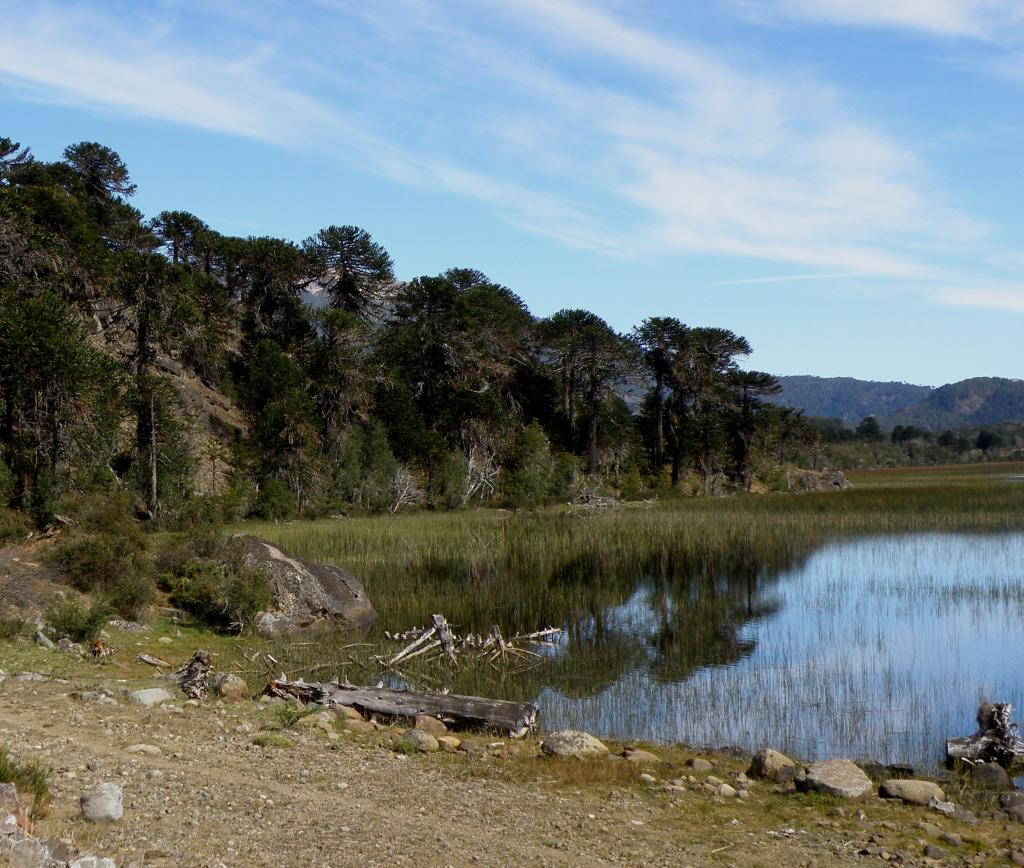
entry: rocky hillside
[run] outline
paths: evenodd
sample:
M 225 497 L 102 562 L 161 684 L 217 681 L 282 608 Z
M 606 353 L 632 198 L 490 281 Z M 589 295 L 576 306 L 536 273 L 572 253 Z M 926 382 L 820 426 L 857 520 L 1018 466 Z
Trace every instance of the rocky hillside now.
M 854 426 L 866 416 L 888 416 L 926 399 L 933 391 L 931 387 L 898 382 L 884 382 L 866 381 L 845 377 L 827 378 L 800 375 L 778 377 L 783 392 L 768 399 L 775 403 L 803 409 L 808 416 L 841 419 L 847 426 Z
M 1024 381 L 999 378 L 974 378 L 937 388 L 923 400 L 888 416 L 885 421 L 889 424 L 913 425 L 934 430 L 940 430 L 960 427 L 1024 421 Z

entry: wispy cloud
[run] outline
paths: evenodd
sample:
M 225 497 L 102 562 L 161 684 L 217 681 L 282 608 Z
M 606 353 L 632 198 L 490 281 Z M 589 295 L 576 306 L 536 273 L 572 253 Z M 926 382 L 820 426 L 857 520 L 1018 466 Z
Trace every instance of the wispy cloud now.
M 937 273 L 921 251 L 956 249 L 979 238 L 986 228 L 944 203 L 929 172 L 910 148 L 850 109 L 836 89 L 799 71 L 752 69 L 714 49 L 619 18 L 596 0 L 398 0 L 376 5 L 320 0 L 299 17 L 268 3 L 256 17 L 245 7 L 183 0 L 144 14 L 132 3 L 101 12 L 78 5 L 41 5 L 23 0 L 0 0 L 0 14 L 19 25 L 0 30 L 0 79 L 37 99 L 97 107 L 299 149 L 316 150 L 406 184 L 437 189 L 485 203 L 509 222 L 565 244 L 618 256 L 726 254 L 817 269 L 926 281 Z M 921 0 L 899 4 L 907 11 L 947 7 L 947 18 L 932 13 L 933 27 L 966 29 L 974 19 L 954 17 L 1006 5 L 992 1 Z M 779 12 L 850 17 L 852 7 L 885 10 L 881 2 L 778 0 Z
M 1024 24 L 1024 8 L 1018 0 L 733 0 L 733 5 L 750 19 L 765 21 L 804 20 L 833 24 L 906 30 L 936 36 L 1001 41 L 1017 35 Z
M 1024 283 L 1000 288 L 954 288 L 939 290 L 933 294 L 934 300 L 942 304 L 963 307 L 1012 312 L 1024 312 Z
M 868 277 L 872 276 L 863 272 L 841 272 L 837 273 L 806 273 L 723 280 L 714 282 L 712 286 L 733 286 L 778 284 L 798 282 L 811 282 Z

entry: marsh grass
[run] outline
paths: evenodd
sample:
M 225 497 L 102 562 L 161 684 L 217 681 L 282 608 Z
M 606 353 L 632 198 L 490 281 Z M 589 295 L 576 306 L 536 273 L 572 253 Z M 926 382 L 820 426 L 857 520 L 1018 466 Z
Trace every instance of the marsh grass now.
M 939 644 L 996 630 L 1011 643 L 1024 619 L 1024 585 L 1013 567 L 1017 554 L 1006 534 L 1024 530 L 1024 485 L 1009 481 L 1024 465 L 1000 465 L 855 473 L 855 489 L 840 493 L 685 499 L 580 515 L 561 509 L 517 513 L 493 510 L 267 524 L 250 522 L 237 529 L 268 539 L 303 557 L 340 564 L 359 576 L 379 611 L 378 627 L 366 637 L 345 637 L 273 651 L 289 675 L 325 680 L 338 674 L 357 683 L 385 682 L 538 702 L 547 726 L 577 726 L 622 739 L 645 738 L 710 746 L 738 743 L 754 750 L 767 742 L 801 756 L 848 755 L 931 765 L 944 737 L 969 731 L 981 686 L 989 685 L 1014 699 L 1015 681 L 989 675 L 971 655 Z M 415 660 L 399 673 L 383 671 L 372 657 L 387 645 L 381 633 L 425 625 L 433 612 L 442 612 L 459 631 L 485 631 L 496 624 L 506 633 L 553 625 L 564 627 L 563 640 L 538 666 L 524 671 L 491 666 L 432 667 Z M 984 551 L 999 560 L 1000 570 L 987 570 Z

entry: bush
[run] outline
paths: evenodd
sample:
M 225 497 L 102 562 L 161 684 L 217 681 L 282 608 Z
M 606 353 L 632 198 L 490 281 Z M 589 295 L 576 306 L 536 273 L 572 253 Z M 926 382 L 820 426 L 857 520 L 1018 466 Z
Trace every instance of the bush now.
M 154 599 L 156 591 L 151 564 L 145 552 L 144 539 L 133 521 L 124 518 L 116 505 L 106 509 L 97 505 L 97 509 L 89 511 L 80 519 L 85 527 L 104 531 L 74 538 L 59 546 L 48 559 L 77 590 L 94 595 L 104 600 L 106 607 L 129 619 L 139 619 Z
M 296 512 L 296 502 L 293 493 L 279 480 L 271 478 L 264 482 L 256 498 L 255 511 L 258 516 L 268 520 L 278 521 L 289 518 Z
M 21 514 L 9 509 L 0 508 L 0 544 L 4 544 L 16 540 L 25 538 L 29 531 L 28 525 L 25 519 Z
M 257 614 L 270 608 L 273 600 L 269 577 L 258 569 L 244 565 L 235 552 L 229 551 L 227 559 L 221 562 L 195 558 L 182 565 L 177 574 L 164 577 L 163 581 L 170 592 L 170 601 L 203 622 L 220 629 L 243 630 L 251 625 Z
M 84 603 L 78 600 L 66 600 L 54 604 L 46 612 L 44 616 L 45 621 L 61 638 L 66 637 L 75 642 L 90 642 L 96 639 L 110 617 L 110 611 L 103 602 L 95 602 L 87 607 Z
M 13 783 L 19 794 L 31 796 L 30 816 L 31 820 L 38 820 L 47 813 L 50 796 L 46 773 L 37 763 L 17 764 L 4 749 L 0 749 L 0 783 Z
M 6 507 L 14 495 L 15 489 L 15 477 L 6 464 L 0 461 L 0 507 Z

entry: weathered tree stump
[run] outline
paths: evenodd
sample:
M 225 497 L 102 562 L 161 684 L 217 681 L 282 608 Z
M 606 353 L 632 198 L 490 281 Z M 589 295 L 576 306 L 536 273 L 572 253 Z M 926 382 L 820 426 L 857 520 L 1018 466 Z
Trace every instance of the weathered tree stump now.
M 982 701 L 977 716 L 979 730 L 975 735 L 946 739 L 947 765 L 954 766 L 957 761 L 980 762 L 995 762 L 1007 769 L 1024 764 L 1024 744 L 1020 737 L 1017 724 L 1012 721 L 1012 703 L 992 703 Z

